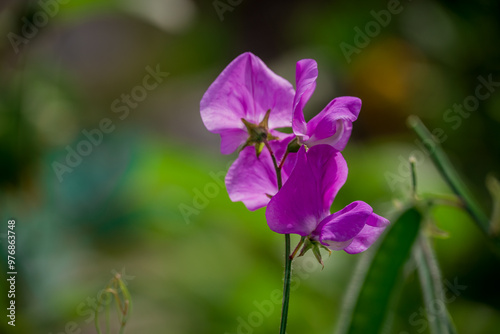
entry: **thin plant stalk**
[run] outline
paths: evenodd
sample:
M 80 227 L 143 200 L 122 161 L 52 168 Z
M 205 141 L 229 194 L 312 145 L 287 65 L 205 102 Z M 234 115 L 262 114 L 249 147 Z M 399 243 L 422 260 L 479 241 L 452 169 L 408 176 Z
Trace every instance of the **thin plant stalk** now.
M 448 185 L 461 201 L 465 209 L 479 228 L 488 238 L 494 246 L 497 254 L 500 254 L 500 239 L 490 233 L 490 221 L 487 216 L 475 200 L 466 186 L 456 171 L 446 155 L 439 145 L 434 139 L 432 135 L 419 118 L 415 116 L 409 116 L 408 122 L 409 127 L 413 129 L 419 138 L 425 143 L 432 143 L 432 146 L 424 144 L 434 164 Z
M 410 166 L 412 178 L 411 189 L 413 199 L 414 198 L 416 198 L 417 194 L 417 187 L 416 168 L 416 161 L 415 157 L 411 156 L 409 159 Z
M 291 255 L 290 236 L 289 234 L 285 234 L 285 270 L 284 275 L 283 296 L 281 317 L 279 334 L 285 334 L 286 332 L 290 294 L 291 272 L 291 263 L 293 259 Z M 273 162 L 277 177 L 278 190 L 282 188 L 282 181 L 281 170 L 283 162 L 286 159 L 287 153 L 283 158 L 280 165 L 278 165 L 277 160 L 268 142 L 266 140 L 264 143 L 270 154 Z
M 268 141 L 265 141 L 264 143 L 269 152 L 271 156 L 276 173 L 277 176 L 278 190 L 281 189 L 282 185 L 282 180 L 281 171 L 282 163 L 279 167 L 277 161 L 277 160 Z M 283 159 L 283 162 L 286 157 L 286 155 Z
M 282 310 L 280 326 L 280 334 L 285 334 L 286 330 L 288 314 L 288 310 L 290 295 L 291 270 L 292 259 L 290 255 L 290 235 L 285 233 L 285 269 L 284 278 L 283 297 Z

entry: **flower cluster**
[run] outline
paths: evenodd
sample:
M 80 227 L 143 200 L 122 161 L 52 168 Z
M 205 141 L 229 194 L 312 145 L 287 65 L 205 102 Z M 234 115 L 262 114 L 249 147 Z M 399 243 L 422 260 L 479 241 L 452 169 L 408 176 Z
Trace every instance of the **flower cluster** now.
M 350 137 L 353 123 L 358 117 L 362 101 L 355 97 L 339 97 L 334 99 L 319 113 L 309 121 L 305 121 L 303 109 L 314 91 L 318 74 L 317 63 L 311 59 L 303 59 L 296 63 L 296 88 L 268 68 L 261 59 L 251 53 L 244 53 L 232 61 L 205 92 L 200 104 L 202 121 L 208 130 L 221 136 L 221 154 L 229 154 L 238 150 L 239 155 L 230 168 L 225 180 L 230 200 L 243 202 L 250 211 L 266 207 L 266 218 L 270 229 L 280 234 L 297 234 L 301 236 L 302 254 L 311 248 L 320 261 L 319 247 L 331 250 L 343 250 L 350 254 L 364 251 L 376 240 L 390 222 L 375 214 L 369 205 L 361 201 L 353 202 L 340 211 L 330 214 L 330 208 L 336 195 L 347 179 L 347 164 L 341 153 Z M 292 128 L 292 134 L 283 133 L 282 128 Z

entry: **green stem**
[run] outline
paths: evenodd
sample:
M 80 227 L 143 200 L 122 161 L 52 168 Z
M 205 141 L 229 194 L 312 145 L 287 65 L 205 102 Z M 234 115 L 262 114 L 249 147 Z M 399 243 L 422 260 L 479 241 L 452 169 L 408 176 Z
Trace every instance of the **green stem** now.
M 412 155 L 409 159 L 410 166 L 411 170 L 412 178 L 412 197 L 415 198 L 416 198 L 417 194 L 417 188 L 416 169 L 416 161 L 414 157 Z
M 290 256 L 289 256 L 292 261 L 295 257 L 300 248 L 304 243 L 306 237 L 301 237 L 300 241 L 299 242 L 294 250 Z
M 268 141 L 264 141 L 264 143 L 266 147 L 270 153 L 273 163 L 275 170 L 277 175 L 278 189 L 281 189 L 282 185 L 281 166 L 278 166 L 278 164 L 276 158 Z M 284 160 L 286 157 L 283 158 L 283 159 Z
M 286 330 L 288 314 L 288 310 L 290 295 L 291 269 L 292 258 L 290 254 L 291 250 L 290 241 L 290 235 L 285 233 L 285 264 L 284 281 L 283 294 L 282 309 L 280 325 L 280 334 L 285 334 Z M 282 181 L 281 170 L 283 163 L 286 158 L 287 154 L 283 157 L 280 165 L 278 165 L 276 158 L 268 141 L 263 141 L 270 154 L 272 158 L 277 177 L 278 190 L 282 188 Z
M 281 161 L 279 167 L 280 171 L 281 170 L 286 159 L 289 153 L 289 151 L 287 150 L 284 155 L 284 156 Z
M 446 182 L 463 203 L 466 210 L 480 229 L 496 247 L 496 251 L 500 253 L 500 239 L 496 238 L 490 234 L 490 222 L 487 216 L 482 210 L 470 193 L 467 187 L 453 167 L 453 166 L 440 146 L 429 131 L 417 116 L 410 116 L 408 119 L 408 124 L 415 132 L 424 144 L 427 143 L 425 146 L 434 164 Z
M 286 334 L 287 319 L 288 315 L 288 310 L 290 293 L 291 271 L 291 267 L 292 259 L 290 255 L 290 235 L 285 233 L 285 267 L 284 280 L 283 295 L 282 312 L 281 316 L 280 329 L 279 334 Z

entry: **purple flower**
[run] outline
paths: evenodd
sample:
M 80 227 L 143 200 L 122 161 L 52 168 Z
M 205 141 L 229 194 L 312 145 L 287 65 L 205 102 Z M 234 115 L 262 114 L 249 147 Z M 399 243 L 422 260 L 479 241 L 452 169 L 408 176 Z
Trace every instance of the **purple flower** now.
M 314 91 L 318 74 L 317 65 L 314 60 L 306 59 L 297 62 L 296 73 L 297 92 L 289 82 L 274 73 L 257 57 L 251 53 L 244 53 L 232 61 L 215 80 L 203 96 L 200 105 L 202 119 L 208 130 L 221 135 L 221 152 L 226 155 L 240 148 L 239 156 L 229 170 L 225 180 L 230 199 L 234 201 L 242 201 L 250 211 L 266 206 L 272 196 L 278 192 L 277 177 L 271 154 L 264 146 L 268 145 L 272 150 L 278 163 L 282 166 L 282 181 L 284 185 L 295 163 L 296 153 L 285 154 L 288 144 L 294 139 L 291 151 L 295 152 L 300 145 L 304 144 L 310 147 L 321 144 L 327 144 L 339 151 L 344 148 L 350 136 L 353 122 L 357 118 L 362 102 L 355 97 L 339 97 L 330 102 L 327 107 L 306 124 L 302 110 Z M 292 127 L 294 135 L 287 135 L 274 130 L 283 127 Z
M 295 92 L 293 86 L 286 80 L 272 72 L 263 61 L 251 53 L 246 52 L 240 55 L 228 65 L 207 90 L 202 99 L 200 105 L 201 116 L 204 124 L 210 132 L 221 134 L 221 154 L 230 154 L 244 144 L 248 145 L 262 143 L 263 140 L 274 139 L 283 135 L 273 129 L 284 127 L 290 127 L 292 120 L 292 104 Z
M 270 70 L 261 59 L 248 52 L 240 55 L 229 64 L 206 91 L 200 103 L 201 118 L 209 131 L 221 135 L 221 153 L 230 154 L 243 145 L 261 144 L 265 140 L 284 138 L 283 134 L 274 129 L 292 126 L 294 134 L 298 137 L 300 144 L 305 144 L 309 147 L 320 144 L 327 144 L 340 151 L 344 149 L 352 131 L 352 122 L 356 120 L 360 112 L 361 100 L 355 97 L 339 97 L 332 100 L 323 110 L 306 124 L 303 111 L 305 105 L 315 90 L 318 73 L 317 64 L 313 59 L 301 59 L 296 66 L 296 92 L 290 83 Z
M 265 147 L 259 155 L 255 153 L 256 148 L 252 146 L 248 146 L 241 151 L 238 157 L 229 169 L 225 179 L 226 187 L 230 198 L 233 202 L 242 201 L 248 209 L 252 211 L 266 206 L 272 196 L 278 192 L 277 176 L 270 152 Z M 296 136 L 290 135 L 283 139 L 270 141 L 269 144 L 277 160 L 279 165 L 285 156 L 288 143 Z M 295 161 L 296 153 L 289 153 L 284 162 L 281 170 L 282 182 L 285 183 L 293 168 Z
M 311 59 L 304 59 L 297 62 L 296 69 L 296 91 L 293 104 L 293 119 L 292 123 L 293 131 L 299 138 L 299 142 L 310 147 L 321 144 L 326 144 L 331 146 L 340 151 L 344 149 L 351 134 L 352 128 L 352 122 L 356 120 L 359 114 L 361 106 L 361 99 L 354 97 L 339 97 L 334 99 L 318 114 L 308 122 L 306 123 L 304 118 L 303 109 L 305 105 L 315 90 L 316 84 L 316 79 L 318 75 L 317 62 Z
M 336 195 L 347 179 L 347 165 L 340 152 L 328 145 L 318 145 L 310 148 L 306 153 L 304 145 L 299 150 L 294 169 L 281 189 L 270 201 L 267 207 L 266 216 L 269 227 L 275 232 L 283 234 L 298 234 L 306 238 L 306 243 L 302 252 L 312 247 L 325 246 L 332 250 L 342 250 L 352 254 L 362 252 L 375 242 L 388 224 L 388 220 L 375 214 L 369 205 L 361 201 L 354 202 L 334 214 L 330 214 L 330 207 Z

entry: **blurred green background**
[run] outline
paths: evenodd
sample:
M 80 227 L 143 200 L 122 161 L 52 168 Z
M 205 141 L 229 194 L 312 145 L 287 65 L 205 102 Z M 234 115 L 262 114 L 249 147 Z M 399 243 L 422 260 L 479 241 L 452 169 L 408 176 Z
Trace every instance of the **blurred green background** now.
M 318 61 L 319 75 L 316 91 L 306 108 L 306 119 L 314 116 L 335 96 L 350 95 L 361 97 L 364 105 L 344 154 L 349 166 L 349 177 L 331 209 L 337 210 L 354 200 L 366 200 L 381 216 L 394 217 L 399 202 L 408 197 L 409 175 L 404 162 L 412 152 L 418 156 L 418 185 L 420 193 L 450 194 L 448 189 L 404 123 L 409 114 L 419 115 L 431 130 L 439 128 L 444 148 L 488 213 L 492 204 L 485 186 L 486 174 L 500 175 L 500 94 L 495 83 L 500 81 L 500 4 L 495 0 L 465 1 L 311 1 L 79 0 L 24 1 L 2 0 L 0 7 L 0 165 L 1 314 L 1 333 L 95 333 L 90 305 L 116 271 L 122 273 L 132 295 L 134 309 L 125 333 L 277 333 L 281 307 L 271 302 L 274 291 L 282 288 L 283 238 L 267 229 L 263 210 L 249 213 L 241 203 L 231 203 L 221 181 L 234 156 L 219 155 L 219 137 L 206 131 L 199 116 L 199 102 L 205 90 L 228 63 L 242 52 L 250 51 L 262 58 L 274 72 L 295 83 L 295 61 L 310 57 Z M 450 236 L 434 241 L 444 280 L 465 286 L 447 305 L 460 333 L 496 333 L 500 325 L 499 259 L 492 254 L 478 230 L 462 210 L 437 206 L 428 217 Z M 307 256 L 296 261 L 295 288 L 292 292 L 288 333 L 327 333 L 334 331 L 349 281 L 356 279 L 355 266 L 362 256 L 334 252 L 322 270 Z M 428 333 L 418 279 L 410 263 L 391 317 L 393 334 Z M 6 325 L 7 219 L 16 219 L 16 328 Z M 79 148 L 88 154 L 62 170 L 70 151 Z M 154 89 L 143 89 L 143 80 L 152 71 L 161 71 Z M 481 77 L 494 83 L 479 90 L 489 96 L 474 103 Z M 95 146 L 82 146 L 87 133 L 94 133 Z M 448 110 L 465 103 L 470 111 L 459 113 Z M 127 105 L 123 93 L 138 97 Z

